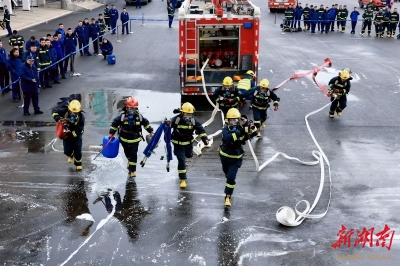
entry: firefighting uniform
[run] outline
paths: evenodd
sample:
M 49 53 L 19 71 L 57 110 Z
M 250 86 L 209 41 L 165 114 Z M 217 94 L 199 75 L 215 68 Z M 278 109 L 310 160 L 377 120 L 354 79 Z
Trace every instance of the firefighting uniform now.
M 258 86 L 255 90 L 253 96 L 252 103 L 252 107 L 254 123 L 257 129 L 259 129 L 262 123 L 266 121 L 267 117 L 267 109 L 270 105 L 269 106 L 269 101 L 273 100 L 273 105 L 275 106 L 279 106 L 279 104 L 280 98 L 272 91 L 268 89 L 264 92 L 264 93 L 259 90 L 262 89 Z
M 397 12 L 392 12 L 390 18 L 390 33 L 393 38 L 394 38 L 396 31 L 397 26 L 399 21 L 399 13 Z
M 284 13 L 285 21 L 283 29 L 283 31 L 289 31 L 292 27 L 293 29 L 294 17 L 294 9 L 292 8 L 286 8 Z
M 153 132 L 153 128 L 150 126 L 149 121 L 145 118 L 139 113 L 129 114 L 126 111 L 113 120 L 112 124 L 110 128 L 109 133 L 114 135 L 119 127 L 119 138 L 122 146 L 124 150 L 125 155 L 128 160 L 128 170 L 131 172 L 136 172 L 137 159 L 137 155 L 139 144 L 139 142 L 143 139 L 142 134 L 142 125 L 146 131 L 150 133 Z
M 103 17 L 106 25 L 108 29 L 109 32 L 110 30 L 110 21 L 109 10 L 110 10 L 107 6 L 105 9 L 104 7 L 103 13 Z
M 178 160 L 178 175 L 180 179 L 187 179 L 186 170 L 186 158 L 190 158 L 193 157 L 193 143 L 194 141 L 193 134 L 194 130 L 206 145 L 207 139 L 207 135 L 205 130 L 202 125 L 196 117 L 192 116 L 189 122 L 184 119 L 182 114 L 179 114 L 171 119 L 171 128 L 173 129 L 172 136 L 172 142 L 174 146 L 174 154 Z
M 363 15 L 362 16 L 364 20 L 362 28 L 361 34 L 364 34 L 366 28 L 368 25 L 368 34 L 372 33 L 371 32 L 371 27 L 373 16 L 374 15 L 373 11 L 367 11 L 369 10 L 365 11 Z
M 375 29 L 376 37 L 383 36 L 383 18 L 383 12 L 377 12 L 374 19 Z
M 22 55 L 24 51 L 25 40 L 24 40 L 23 36 L 19 35 L 16 36 L 12 35 L 9 39 L 9 44 L 11 47 L 18 46 L 20 56 L 22 56 Z
M 335 111 L 338 112 L 342 112 L 345 108 L 347 104 L 347 96 L 346 96 L 349 92 L 351 87 L 350 80 L 351 78 L 345 81 L 342 81 L 340 77 L 336 76 L 329 81 L 330 93 L 333 93 L 333 90 L 338 89 L 341 91 L 339 93 L 335 93 L 337 97 L 331 97 L 332 105 L 331 103 L 329 114 L 333 115 Z
M 244 74 L 242 78 L 239 81 L 236 87 L 236 89 L 237 89 L 242 101 L 248 99 L 250 100 L 252 96 L 251 97 L 251 92 L 250 90 L 256 86 L 255 82 L 252 76 L 248 74 Z
M 391 12 L 386 11 L 384 14 L 383 21 L 384 21 L 383 26 L 383 34 L 385 30 L 386 29 L 387 36 L 389 37 L 391 33 L 390 21 L 391 19 Z
M 49 81 L 49 74 L 50 72 L 48 67 L 52 64 L 50 53 L 47 46 L 40 46 L 37 52 L 36 57 L 37 66 L 37 70 L 40 71 L 39 74 L 40 84 L 42 88 L 50 86 Z
M 219 109 L 223 112 L 224 116 L 224 118 L 225 116 L 226 118 L 227 111 L 231 108 L 236 108 L 241 99 L 240 98 L 237 90 L 236 89 L 234 90 L 226 89 L 222 86 L 221 86 L 213 92 L 213 98 L 219 105 Z M 225 118 L 225 122 L 228 120 Z
M 70 131 L 67 135 L 67 138 L 63 139 L 64 153 L 66 155 L 69 157 L 74 157 L 74 165 L 78 166 L 82 166 L 82 136 L 84 132 L 84 128 L 85 118 L 82 112 L 80 112 L 76 115 L 69 111 L 67 107 L 64 107 L 57 110 L 53 110 L 52 115 L 56 122 L 63 117 L 67 122 L 68 127 Z
M 237 126 L 225 125 L 222 131 L 222 143 L 219 149 L 219 154 L 222 166 L 222 169 L 226 177 L 226 184 L 224 192 L 225 194 L 232 195 L 236 183 L 235 181 L 238 170 L 241 167 L 243 158 L 244 152 L 243 146 L 247 140 L 253 137 L 258 133 L 255 127 L 253 130 L 248 126 L 243 127 L 238 125 Z
M 344 32 L 346 27 L 347 20 L 349 13 L 347 9 L 348 8 L 343 8 L 339 15 L 340 15 L 341 23 L 341 31 Z

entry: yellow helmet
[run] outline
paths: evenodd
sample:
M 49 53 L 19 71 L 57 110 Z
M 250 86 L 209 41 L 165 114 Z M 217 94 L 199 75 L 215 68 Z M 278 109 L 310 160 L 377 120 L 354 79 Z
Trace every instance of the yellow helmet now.
M 230 108 L 227 113 L 226 118 L 229 119 L 238 119 L 242 116 L 241 115 L 238 109 L 234 108 Z
M 181 112 L 187 113 L 191 114 L 194 113 L 195 109 L 193 105 L 191 103 L 187 102 L 183 104 L 181 108 Z
M 245 73 L 253 77 L 255 77 L 255 73 L 251 70 L 249 70 Z
M 81 105 L 79 101 L 77 100 L 73 100 L 69 103 L 68 108 L 71 112 L 77 113 L 81 111 Z
M 229 86 L 233 85 L 233 81 L 231 77 L 227 76 L 228 77 L 225 77 L 222 84 L 225 86 Z
M 270 83 L 268 79 L 263 79 L 259 82 L 259 86 L 265 88 L 269 88 Z
M 350 74 L 348 70 L 346 69 L 342 70 L 339 74 L 339 75 L 342 80 L 346 80 L 350 78 Z

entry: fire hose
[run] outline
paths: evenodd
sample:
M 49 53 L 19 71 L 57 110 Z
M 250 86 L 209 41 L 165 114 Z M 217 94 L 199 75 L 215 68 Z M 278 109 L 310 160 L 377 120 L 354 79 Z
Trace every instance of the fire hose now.
M 331 175 L 330 164 L 328 159 L 315 138 L 308 123 L 308 117 L 317 113 L 329 106 L 332 103 L 329 103 L 319 109 L 309 113 L 305 117 L 305 122 L 310 135 L 318 149 L 312 151 L 312 156 L 317 160 L 309 162 L 303 161 L 297 158 L 289 156 L 283 152 L 278 152 L 260 166 L 258 159 L 253 150 L 250 140 L 248 140 L 248 144 L 258 172 L 259 172 L 280 155 L 290 160 L 293 160 L 305 165 L 320 165 L 321 171 L 319 189 L 312 205 L 306 200 L 302 200 L 297 203 L 294 210 L 286 205 L 277 210 L 276 217 L 279 223 L 288 226 L 298 226 L 307 218 L 315 219 L 324 217 L 329 209 L 331 198 L 331 188 L 332 184 Z M 315 67 L 314 69 L 304 73 L 295 74 L 272 89 L 273 91 L 279 89 L 284 84 L 291 80 L 312 74 L 313 80 L 324 94 L 327 95 L 327 91 L 323 84 L 316 80 L 316 76 L 320 70 L 332 64 L 329 58 L 325 58 L 325 63 L 320 66 Z M 318 214 L 310 214 L 317 204 L 322 193 L 325 180 L 325 162 L 328 167 L 329 179 L 330 184 L 329 189 L 329 200 L 325 212 Z M 224 116 L 220 109 L 212 102 L 207 93 L 203 71 L 208 62 L 208 58 L 201 70 L 203 90 L 208 101 L 214 108 L 210 119 L 206 121 L 203 125 L 205 127 L 212 123 L 217 112 L 221 112 L 222 120 L 224 122 Z M 205 145 L 198 141 L 195 151 L 197 155 L 201 154 L 201 150 Z M 306 207 L 303 211 L 299 211 L 297 208 L 300 203 L 305 203 Z M 210 136 L 211 138 L 220 134 L 223 130 L 219 130 Z M 296 212 L 299 217 L 296 218 Z

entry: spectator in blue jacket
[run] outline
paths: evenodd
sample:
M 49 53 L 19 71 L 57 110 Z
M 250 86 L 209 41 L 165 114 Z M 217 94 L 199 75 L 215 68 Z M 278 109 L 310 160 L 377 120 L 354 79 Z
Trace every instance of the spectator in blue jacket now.
M 58 64 L 56 74 L 57 72 L 57 78 L 59 74 L 61 74 L 62 79 L 66 79 L 65 75 L 64 66 L 64 60 L 60 61 L 60 60 L 64 58 L 64 47 L 63 43 L 59 40 L 59 34 L 54 34 L 51 43 L 55 50 L 57 54 L 57 57 L 55 63 L 57 60 Z
M 20 99 L 21 101 L 20 86 L 19 80 L 20 76 L 20 72 L 22 64 L 19 53 L 19 49 L 17 48 L 13 48 L 10 52 L 9 58 L 8 61 L 9 65 L 9 69 L 11 76 L 11 82 L 15 82 L 12 86 L 12 94 L 13 102 L 18 102 Z
M 99 53 L 99 45 L 98 41 L 99 37 L 100 27 L 99 25 L 94 18 L 91 19 L 91 23 L 89 26 L 89 34 L 92 40 L 94 50 L 94 54 L 97 56 Z
M 75 34 L 73 33 L 71 28 L 68 28 L 67 33 L 65 36 L 64 43 L 64 47 L 65 55 L 68 56 L 65 60 L 64 67 L 64 73 L 66 73 L 67 72 L 69 59 L 71 59 L 70 64 L 70 71 L 73 72 L 74 70 L 73 62 L 75 57 L 76 51 L 77 42 L 77 38 Z
M 91 56 L 90 51 L 89 53 L 88 47 L 86 42 L 86 38 L 87 38 L 85 34 L 86 32 L 85 27 L 83 27 L 83 22 L 81 21 L 79 21 L 78 25 L 75 29 L 74 34 L 77 38 L 78 39 L 80 55 L 83 56 L 83 54 L 85 54 L 89 56 Z M 82 48 L 83 48 L 83 52 L 82 49 Z
M 317 6 L 314 6 L 312 10 L 310 12 L 310 17 L 309 15 L 311 26 L 311 33 L 315 33 L 315 31 L 317 24 L 319 20 L 319 12 L 317 8 Z
M 351 12 L 350 16 L 352 29 L 351 32 L 351 34 L 355 34 L 355 29 L 357 24 L 358 18 L 358 17 L 360 14 L 356 7 L 353 8 L 355 9 Z
M 90 24 L 88 18 L 85 18 L 82 25 L 83 25 L 83 26 L 85 30 L 85 35 L 86 39 L 85 41 L 88 46 L 87 48 L 89 52 L 89 48 L 90 32 L 89 28 Z
M 300 2 L 299 4 L 298 2 L 298 4 L 294 10 L 294 26 L 295 30 L 297 28 L 301 28 L 301 18 L 303 14 L 303 9 Z
M 325 33 L 327 33 L 329 32 L 330 20 L 329 13 L 329 9 L 330 8 L 326 7 L 324 12 L 322 13 L 321 20 L 321 35 L 325 29 Z
M 59 23 L 59 27 L 55 32 L 56 35 L 61 34 L 61 37 L 59 37 L 59 40 L 62 44 L 64 41 L 65 36 L 64 25 L 61 23 Z
M 113 47 L 111 43 L 112 42 L 110 42 L 105 38 L 103 38 L 103 42 L 100 47 L 102 52 L 102 54 L 105 60 L 107 56 L 112 54 L 113 52 Z
M 335 19 L 338 13 L 338 10 L 334 4 L 333 4 L 331 8 L 330 10 L 329 8 L 329 23 L 328 28 L 332 29 L 331 30 L 331 31 L 335 31 L 334 30 Z
M 36 46 L 32 46 L 31 45 L 30 50 L 26 51 L 22 57 L 22 62 L 25 62 L 27 57 L 30 56 L 33 58 L 36 58 L 37 56 L 37 48 Z M 37 62 L 35 59 L 34 63 L 37 68 Z
M 35 39 L 37 38 L 35 36 L 31 36 L 30 40 L 26 42 L 25 46 L 26 50 L 25 48 L 26 51 L 30 51 L 30 47 L 32 46 L 36 46 L 38 48 L 40 45 L 39 41 Z
M 0 39 L 0 89 L 2 89 L 8 86 L 9 84 L 10 77 L 9 74 L 9 69 L 6 51 L 2 46 L 2 42 Z M 2 95 L 3 94 L 12 90 L 9 88 L 6 89 L 2 91 Z
M 120 19 L 122 23 L 122 34 L 124 34 L 124 29 L 126 29 L 126 33 L 129 34 L 128 26 L 129 16 L 128 12 L 126 12 L 126 8 L 123 8 L 123 11 L 120 16 Z
M 24 115 L 31 115 L 29 112 L 29 108 L 31 100 L 33 105 L 35 115 L 36 114 L 43 114 L 38 104 L 39 102 L 38 92 L 39 86 L 38 84 L 39 82 L 38 72 L 34 63 L 35 59 L 29 56 L 28 56 L 26 60 L 25 64 L 22 65 L 21 70 L 21 85 L 24 96 Z
M 136 10 L 137 8 L 141 9 L 141 0 L 136 0 Z
M 108 13 L 110 17 L 110 21 L 112 32 L 111 34 L 116 34 L 116 31 L 117 23 L 119 15 L 117 10 L 115 9 L 115 5 L 112 5 L 112 7 L 109 11 Z
M 53 80 L 54 84 L 60 84 L 60 82 L 58 80 L 58 73 L 57 68 L 58 64 L 54 64 L 57 62 L 57 52 L 53 46 L 52 45 L 50 40 L 48 39 L 46 39 L 45 43 L 48 49 L 51 59 L 52 64 L 51 65 L 49 70 L 49 74 L 50 80 Z

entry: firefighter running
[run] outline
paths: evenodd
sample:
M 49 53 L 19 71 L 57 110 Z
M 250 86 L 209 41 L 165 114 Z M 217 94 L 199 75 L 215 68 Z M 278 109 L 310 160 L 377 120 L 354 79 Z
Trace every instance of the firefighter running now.
M 262 79 L 259 84 L 255 89 L 253 95 L 252 102 L 252 106 L 254 122 L 258 132 L 257 137 L 261 137 L 261 127 L 265 129 L 266 125 L 265 122 L 267 118 L 267 108 L 270 106 L 269 103 L 271 100 L 273 101 L 274 111 L 278 111 L 278 108 L 280 99 L 274 92 L 269 89 L 269 79 Z
M 235 181 L 238 170 L 242 164 L 244 152 L 243 146 L 247 140 L 252 138 L 257 134 L 257 130 L 254 125 L 244 116 L 241 115 L 237 108 L 230 108 L 227 113 L 228 124 L 222 129 L 222 143 L 219 149 L 219 153 L 223 171 L 226 178 L 226 184 L 224 192 L 226 194 L 224 206 L 231 207 L 231 197 L 236 183 Z
M 172 136 L 172 142 L 174 146 L 174 153 L 178 160 L 178 175 L 180 179 L 180 188 L 186 188 L 187 171 L 186 168 L 186 158 L 190 158 L 193 157 L 193 140 L 194 142 L 193 134 L 195 130 L 205 145 L 208 145 L 209 141 L 208 140 L 207 135 L 203 127 L 198 120 L 193 114 L 195 110 L 194 106 L 191 103 L 187 102 L 182 105 L 181 110 L 174 110 L 174 113 L 179 112 L 181 113 L 171 119 L 171 128 L 173 129 Z
M 226 116 L 227 112 L 230 108 L 236 107 L 240 101 L 240 96 L 239 98 L 238 92 L 233 84 L 233 81 L 231 77 L 225 77 L 222 83 L 222 86 L 217 89 L 213 92 L 213 99 L 219 104 L 219 108 L 222 112 L 223 113 L 225 118 L 225 122 L 227 122 Z
M 254 81 L 256 77 L 255 73 L 251 70 L 248 70 L 239 81 L 237 85 L 237 89 L 243 103 L 244 103 L 246 99 L 249 100 L 251 99 L 251 89 L 255 87 L 256 86 L 255 81 Z
M 85 117 L 82 113 L 80 101 L 76 100 L 72 100 L 68 105 L 69 106 L 64 106 L 57 110 L 53 110 L 52 113 L 53 118 L 58 122 L 60 119 L 64 126 L 64 131 L 67 132 L 67 137 L 63 140 L 64 154 L 68 156 L 68 163 L 72 163 L 73 161 L 77 171 L 82 170 L 82 137 L 84 130 Z
M 149 133 L 153 136 L 153 128 L 150 126 L 149 121 L 140 114 L 138 109 L 139 103 L 135 97 L 129 97 L 126 101 L 123 109 L 121 114 L 114 119 L 110 128 L 109 132 L 110 138 L 114 138 L 115 133 L 118 131 L 121 144 L 124 150 L 125 155 L 128 160 L 127 168 L 128 168 L 130 177 L 136 177 L 137 154 L 140 140 L 144 140 L 142 134 L 142 126 Z
M 328 92 L 328 96 L 330 96 L 332 103 L 330 107 L 329 116 L 330 118 L 334 118 L 334 113 L 336 110 L 337 116 L 341 117 L 342 112 L 347 104 L 347 94 L 349 93 L 351 85 L 350 82 L 351 79 L 350 74 L 351 73 L 349 69 L 345 69 L 338 73 L 340 74 L 329 81 L 329 85 L 330 89 Z

